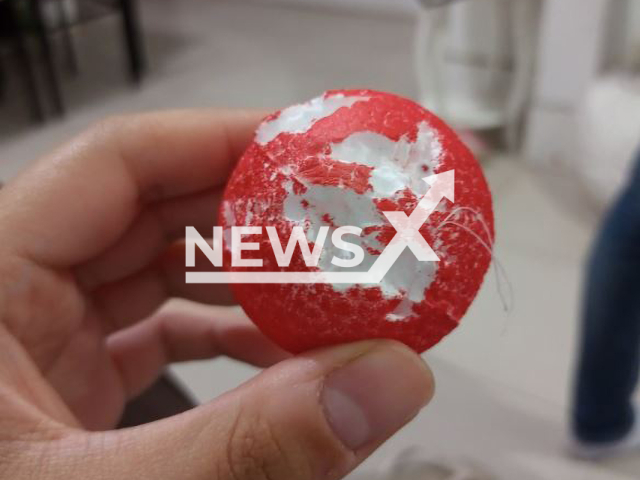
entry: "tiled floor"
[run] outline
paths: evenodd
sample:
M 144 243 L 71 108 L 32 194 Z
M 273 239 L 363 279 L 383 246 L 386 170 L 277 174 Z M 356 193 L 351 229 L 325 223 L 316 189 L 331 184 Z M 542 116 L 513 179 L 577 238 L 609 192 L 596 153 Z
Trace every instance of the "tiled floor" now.
M 433 366 L 438 382 L 437 397 L 421 416 L 373 456 L 357 473 L 377 470 L 406 447 L 416 446 L 428 457 L 470 457 L 482 462 L 504 480 L 626 480 L 640 477 L 640 457 L 595 467 L 567 460 L 562 452 L 571 368 L 574 353 L 581 265 L 597 218 L 568 173 L 532 171 L 516 158 L 495 156 L 484 163 L 494 194 L 498 237 L 495 255 L 507 274 L 500 285 L 513 291 L 513 308 L 505 314 L 493 272 L 460 328 L 426 356 Z M 38 128 L 28 127 L 18 95 L 0 109 L 0 178 L 8 179 L 32 159 L 104 115 L 129 111 L 187 107 L 223 106 L 272 108 L 304 99 L 328 88 L 365 86 L 415 96 L 411 58 L 412 24 L 408 19 L 359 16 L 235 3 L 156 0 L 142 3 L 152 70 L 142 89 L 131 88 L 124 80 L 118 42 L 109 43 L 116 22 L 107 18 L 79 31 L 82 77 L 64 81 L 70 114 L 63 120 Z M 255 371 L 231 361 L 221 360 L 174 367 L 200 400 L 206 400 L 244 381 Z

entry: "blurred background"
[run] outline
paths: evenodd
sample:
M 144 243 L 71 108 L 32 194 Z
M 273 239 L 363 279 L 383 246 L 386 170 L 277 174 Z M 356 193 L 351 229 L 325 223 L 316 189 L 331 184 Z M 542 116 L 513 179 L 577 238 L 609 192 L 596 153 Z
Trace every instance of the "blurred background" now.
M 417 100 L 452 123 L 481 159 L 494 195 L 497 233 L 496 256 L 508 276 L 505 281 L 490 273 L 479 296 L 459 328 L 426 355 L 436 374 L 437 392 L 433 405 L 352 474 L 353 478 L 384 478 L 397 461 L 479 466 L 490 474 L 487 478 L 518 480 L 624 480 L 640 478 L 640 456 L 593 465 L 573 460 L 566 455 L 567 419 L 579 316 L 579 301 L 584 259 L 601 215 L 623 182 L 640 140 L 640 0 L 313 0 L 0 0 L 0 181 L 8 181 L 34 159 L 101 118 L 111 114 L 172 108 L 229 107 L 277 109 L 335 88 L 371 88 L 393 92 Z M 222 359 L 175 366 L 173 372 L 199 402 L 208 400 L 254 375 L 254 369 Z M 508 281 L 515 297 L 512 308 L 506 313 L 498 290 Z

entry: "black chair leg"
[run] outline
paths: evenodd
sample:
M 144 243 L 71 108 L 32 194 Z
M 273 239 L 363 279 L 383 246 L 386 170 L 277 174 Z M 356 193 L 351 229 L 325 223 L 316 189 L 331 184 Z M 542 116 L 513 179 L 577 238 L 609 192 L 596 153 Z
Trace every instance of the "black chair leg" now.
M 141 81 L 146 65 L 143 42 L 139 26 L 139 19 L 135 0 L 119 0 L 122 13 L 122 17 L 124 34 L 128 55 L 129 70 L 132 80 L 137 83 Z
M 30 58 L 27 40 L 27 36 L 19 25 L 20 21 L 19 12 L 15 0 L 9 0 L 9 11 L 12 17 L 13 30 L 13 41 L 19 69 L 25 86 L 28 93 L 28 98 L 32 117 L 34 121 L 41 123 L 45 121 L 45 112 L 41 100 L 37 82 L 35 70 Z
M 7 83 L 6 73 L 2 58 L 0 58 L 0 101 L 3 101 L 6 97 L 6 81 Z
M 51 96 L 55 113 L 61 117 L 64 113 L 64 108 L 60 86 L 56 72 L 48 37 L 40 5 L 38 0 L 31 0 L 30 3 L 31 16 L 34 22 L 37 38 L 40 48 L 43 63 L 45 68 L 45 72 L 48 82 L 48 86 Z

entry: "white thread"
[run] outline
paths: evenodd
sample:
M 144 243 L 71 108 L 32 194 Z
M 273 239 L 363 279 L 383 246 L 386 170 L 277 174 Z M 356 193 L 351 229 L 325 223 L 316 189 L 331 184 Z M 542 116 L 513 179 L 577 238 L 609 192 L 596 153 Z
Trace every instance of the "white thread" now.
M 451 211 L 447 217 L 440 223 L 436 229 L 437 232 L 446 225 L 452 225 L 462 229 L 473 236 L 489 253 L 492 260 L 496 286 L 502 305 L 503 309 L 506 313 L 510 313 L 513 309 L 514 299 L 513 288 L 506 271 L 503 265 L 493 252 L 493 243 L 488 226 L 480 213 L 469 207 L 457 207 Z M 470 228 L 460 223 L 450 220 L 454 216 L 463 211 L 471 212 L 474 216 L 476 220 L 480 222 L 487 235 L 488 242 Z M 507 285 L 507 292 L 504 291 L 503 284 Z

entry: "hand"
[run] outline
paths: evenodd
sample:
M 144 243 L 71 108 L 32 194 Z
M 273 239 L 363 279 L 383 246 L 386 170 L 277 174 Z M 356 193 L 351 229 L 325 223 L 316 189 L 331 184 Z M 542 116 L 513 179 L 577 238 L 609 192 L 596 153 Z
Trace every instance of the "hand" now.
M 218 306 L 230 302 L 227 288 L 184 284 L 184 226 L 210 234 L 226 178 L 252 135 L 260 116 L 250 112 L 198 112 L 184 111 L 115 118 L 100 124 L 45 158 L 0 191 L 0 478 L 81 479 L 321 479 L 342 477 L 406 422 L 430 399 L 433 389 L 432 375 L 419 357 L 400 344 L 383 341 L 364 342 L 327 349 L 291 358 L 261 335 L 236 307 Z M 221 353 L 262 367 L 276 364 L 240 387 L 203 406 L 165 420 L 125 430 L 113 430 L 126 402 L 149 386 L 169 362 L 212 357 Z M 175 300 L 160 308 L 172 296 L 197 301 Z

